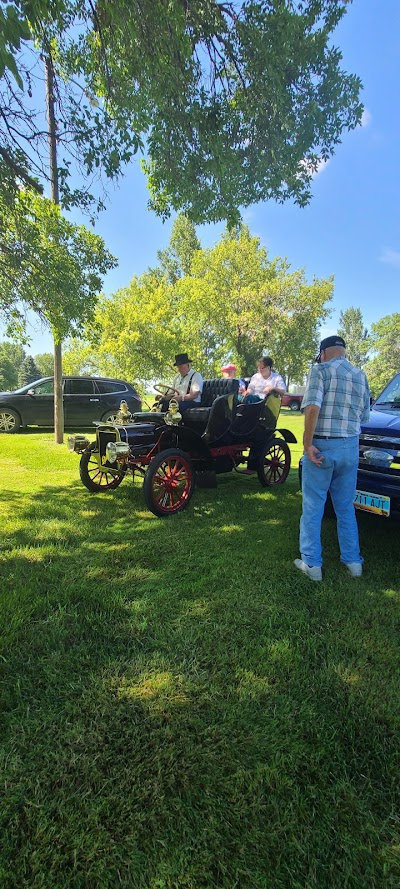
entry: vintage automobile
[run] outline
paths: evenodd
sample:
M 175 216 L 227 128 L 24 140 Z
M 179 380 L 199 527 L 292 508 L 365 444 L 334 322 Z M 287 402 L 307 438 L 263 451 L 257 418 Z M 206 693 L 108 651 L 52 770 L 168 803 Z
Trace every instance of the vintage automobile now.
M 280 407 L 280 398 L 272 395 L 254 404 L 238 403 L 237 393 L 238 381 L 227 379 L 205 380 L 200 404 L 180 415 L 177 402 L 172 400 L 168 411 L 161 412 L 157 403 L 151 411 L 131 414 L 123 401 L 116 422 L 98 425 L 95 441 L 91 442 L 83 435 L 70 436 L 68 440 L 69 449 L 80 454 L 80 478 L 90 492 L 115 490 L 128 472 L 143 477 L 143 492 L 147 507 L 157 516 L 167 516 L 181 511 L 189 504 L 196 483 L 203 487 L 215 487 L 217 474 L 235 470 L 238 474 L 256 475 L 263 486 L 282 484 L 289 473 L 291 458 L 288 442 L 297 442 L 290 430 L 276 428 Z M 168 397 L 178 393 L 161 383 L 155 390 Z

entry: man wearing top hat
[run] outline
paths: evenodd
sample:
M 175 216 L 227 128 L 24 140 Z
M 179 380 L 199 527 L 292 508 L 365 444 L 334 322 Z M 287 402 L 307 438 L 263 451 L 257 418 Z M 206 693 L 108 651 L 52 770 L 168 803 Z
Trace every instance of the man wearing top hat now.
M 352 577 L 361 577 L 363 560 L 360 553 L 358 531 L 354 506 L 359 456 L 359 438 L 361 423 L 368 421 L 370 410 L 370 396 L 368 384 L 365 374 L 346 359 L 346 348 L 344 340 L 338 334 L 321 340 L 319 353 L 309 375 L 301 408 L 304 414 L 304 455 L 302 463 L 302 485 L 303 507 L 300 525 L 300 546 L 301 558 L 294 561 L 297 568 L 313 580 L 320 581 L 322 577 L 321 524 L 328 492 L 330 493 L 337 520 L 337 528 L 341 559 Z
M 203 379 L 200 373 L 191 368 L 191 361 L 187 353 L 180 353 L 175 356 L 175 360 L 174 364 L 177 368 L 178 372 L 175 377 L 172 384 L 179 394 L 171 397 L 178 402 L 180 412 L 195 406 L 201 402 L 201 396 L 203 388 Z M 170 399 L 166 399 L 168 403 Z

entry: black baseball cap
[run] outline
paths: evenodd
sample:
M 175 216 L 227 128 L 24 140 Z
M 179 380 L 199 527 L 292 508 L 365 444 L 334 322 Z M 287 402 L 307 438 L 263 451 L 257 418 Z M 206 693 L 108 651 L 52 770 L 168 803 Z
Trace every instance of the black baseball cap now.
M 315 360 L 317 364 L 320 363 L 321 357 L 321 352 L 329 348 L 337 346 L 344 348 L 346 348 L 345 342 L 341 336 L 337 335 L 332 335 L 334 336 L 327 337 L 321 341 L 320 346 L 319 352 Z

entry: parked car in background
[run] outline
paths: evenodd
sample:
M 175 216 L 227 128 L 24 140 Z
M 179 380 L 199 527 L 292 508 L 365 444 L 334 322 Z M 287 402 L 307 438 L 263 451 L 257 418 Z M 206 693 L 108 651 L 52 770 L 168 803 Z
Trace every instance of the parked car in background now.
M 357 509 L 385 517 L 400 519 L 400 373 L 398 373 L 378 397 L 373 404 L 369 421 L 361 426 L 359 464 L 356 495 L 354 503 Z M 325 511 L 325 515 L 335 515 L 329 495 Z M 302 474 L 300 461 L 299 467 L 300 487 Z
M 90 425 L 95 421 L 114 422 L 122 398 L 126 401 L 131 412 L 141 411 L 141 399 L 134 387 L 128 382 L 115 379 L 95 377 L 64 376 L 63 381 L 64 426 L 80 427 Z M 54 426 L 54 377 L 46 377 L 29 384 L 13 392 L 0 392 L 0 433 L 15 433 L 23 426 Z
M 281 403 L 282 407 L 289 407 L 293 411 L 300 411 L 301 405 L 303 398 L 303 394 L 294 394 L 286 393 L 281 396 Z

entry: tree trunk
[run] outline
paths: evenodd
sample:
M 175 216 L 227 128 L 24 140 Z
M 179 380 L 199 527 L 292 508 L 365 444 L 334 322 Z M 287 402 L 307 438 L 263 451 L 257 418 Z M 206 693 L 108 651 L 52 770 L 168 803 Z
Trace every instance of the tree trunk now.
M 51 198 L 55 204 L 59 205 L 59 190 L 57 160 L 57 139 L 55 109 L 53 66 L 51 56 L 47 55 L 45 59 L 46 93 L 46 104 L 48 127 L 49 161 L 51 188 Z M 62 359 L 61 342 L 54 342 L 54 426 L 56 443 L 63 444 L 64 428 L 63 396 L 62 389 Z
M 63 403 L 62 374 L 62 362 L 61 343 L 54 342 L 54 417 L 55 439 L 56 443 L 63 443 L 64 420 Z

